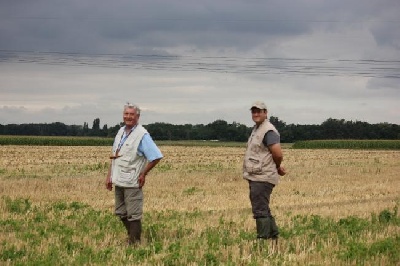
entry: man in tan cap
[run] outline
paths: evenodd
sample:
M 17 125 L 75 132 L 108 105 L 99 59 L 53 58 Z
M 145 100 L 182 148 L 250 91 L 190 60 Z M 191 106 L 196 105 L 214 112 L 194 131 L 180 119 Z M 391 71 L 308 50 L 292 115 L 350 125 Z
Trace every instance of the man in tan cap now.
M 283 159 L 283 155 L 280 143 L 280 136 L 275 126 L 270 123 L 267 118 L 267 108 L 264 102 L 257 101 L 252 104 L 251 108 L 252 120 L 256 123 L 249 138 L 243 164 L 243 175 L 244 179 L 248 180 L 250 192 L 250 200 L 252 207 L 253 216 L 256 221 L 257 238 L 262 239 L 272 239 L 277 242 L 279 233 L 278 228 L 269 208 L 270 198 L 274 186 L 278 184 L 279 176 L 285 175 L 286 171 L 281 165 Z

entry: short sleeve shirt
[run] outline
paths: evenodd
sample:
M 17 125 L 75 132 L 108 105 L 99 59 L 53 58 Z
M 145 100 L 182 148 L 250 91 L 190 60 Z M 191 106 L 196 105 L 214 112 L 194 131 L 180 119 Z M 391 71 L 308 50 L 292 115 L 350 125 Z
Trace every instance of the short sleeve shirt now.
M 268 147 L 269 146 L 275 144 L 280 143 L 280 136 L 275 131 L 271 130 L 264 135 L 263 144 Z
M 145 156 L 146 159 L 151 162 L 157 159 L 163 158 L 163 156 L 161 152 L 151 137 L 150 134 L 146 133 L 143 137 L 139 145 L 138 150 L 138 154 L 141 156 Z

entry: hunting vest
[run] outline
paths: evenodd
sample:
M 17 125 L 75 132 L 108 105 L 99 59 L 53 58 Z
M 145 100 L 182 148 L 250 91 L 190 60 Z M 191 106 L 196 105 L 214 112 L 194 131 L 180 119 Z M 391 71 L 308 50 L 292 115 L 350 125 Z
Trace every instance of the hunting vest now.
M 243 164 L 243 178 L 252 181 L 264 182 L 268 182 L 275 185 L 278 184 L 279 178 L 275 162 L 273 160 L 272 155 L 268 148 L 263 144 L 263 140 L 266 133 L 271 130 L 275 131 L 279 136 L 279 133 L 273 125 L 269 121 L 265 120 L 262 124 L 253 128 L 251 135 L 249 138 Z
M 138 178 L 140 173 L 141 173 L 147 162 L 147 159 L 143 156 L 138 156 L 138 148 L 141 141 L 144 135 L 148 132 L 143 126 L 137 125 L 129 134 L 127 138 L 124 138 L 124 133 L 125 127 L 122 127 L 118 132 L 115 138 L 112 150 L 113 156 L 118 152 L 118 157 L 112 161 L 111 179 L 113 184 L 117 186 L 124 187 L 139 187 Z M 118 151 L 119 145 L 120 147 Z

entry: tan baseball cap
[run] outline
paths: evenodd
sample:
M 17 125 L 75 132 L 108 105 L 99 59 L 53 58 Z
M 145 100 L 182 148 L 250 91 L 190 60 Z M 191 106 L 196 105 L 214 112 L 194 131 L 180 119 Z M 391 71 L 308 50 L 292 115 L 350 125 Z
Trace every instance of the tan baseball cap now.
M 260 109 L 264 109 L 266 110 L 267 108 L 264 102 L 260 101 L 257 101 L 253 102 L 253 103 L 250 109 L 256 108 Z

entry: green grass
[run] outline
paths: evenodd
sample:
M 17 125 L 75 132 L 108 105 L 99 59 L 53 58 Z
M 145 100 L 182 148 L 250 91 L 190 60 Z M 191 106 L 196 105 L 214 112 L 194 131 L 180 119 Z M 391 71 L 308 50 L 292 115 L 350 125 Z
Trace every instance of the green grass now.
M 283 251 L 275 253 L 267 252 L 268 247 L 254 240 L 255 232 L 244 230 L 244 219 L 233 221 L 227 218 L 226 211 L 182 211 L 168 210 L 145 213 L 143 221 L 143 238 L 146 243 L 136 248 L 128 247 L 123 242 L 126 236 L 122 225 L 111 212 L 96 210 L 89 206 L 78 202 L 56 202 L 38 206 L 34 206 L 29 199 L 1 197 L 5 211 L 0 222 L 0 234 L 12 236 L 0 243 L 0 264 L 21 265 L 150 265 L 244 265 L 262 265 L 266 260 L 273 265 L 284 265 L 303 251 L 309 256 L 321 256 L 325 262 L 329 261 L 336 265 L 350 264 L 355 265 L 379 265 L 382 261 L 397 266 L 400 262 L 400 236 L 393 233 L 382 239 L 382 233 L 400 226 L 400 219 L 396 207 L 392 210 L 383 210 L 378 214 L 372 213 L 369 219 L 351 216 L 336 220 L 316 215 L 304 215 L 288 216 L 290 222 L 280 228 L 281 232 L 280 241 Z M 244 261 L 241 255 L 249 253 L 253 255 Z M 185 193 L 196 193 L 196 187 L 188 189 Z M 250 210 L 244 210 L 243 217 L 250 215 Z

